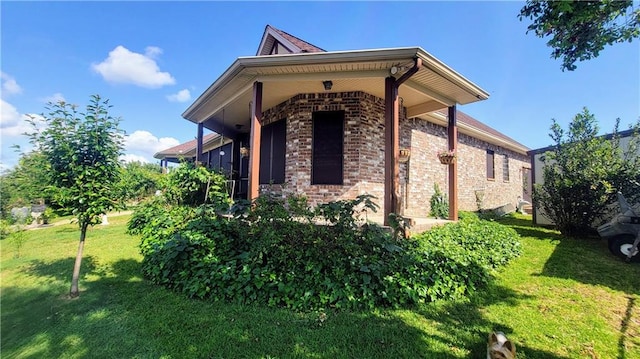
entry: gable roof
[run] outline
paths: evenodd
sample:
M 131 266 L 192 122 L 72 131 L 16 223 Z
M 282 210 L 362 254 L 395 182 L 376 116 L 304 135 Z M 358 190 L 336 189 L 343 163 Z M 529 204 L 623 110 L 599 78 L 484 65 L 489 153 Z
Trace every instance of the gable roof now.
M 270 55 L 270 52 L 275 42 L 279 42 L 281 44 L 293 53 L 305 53 L 324 52 L 326 51 L 303 40 L 288 33 L 271 26 L 272 25 L 266 25 L 264 33 L 257 51 L 256 56 Z
M 404 100 L 408 116 L 447 125 L 446 107 L 456 104 L 465 104 L 487 99 L 488 93 L 424 50 L 418 47 L 329 52 L 267 24 L 255 57 L 239 57 L 203 94 L 182 113 L 184 118 L 195 123 L 204 123 L 205 127 L 213 131 L 233 136 L 236 131 L 231 124 L 225 124 L 221 116 L 225 109 L 232 118 L 247 119 L 251 117 L 247 105 L 252 99 L 253 82 L 264 82 L 263 109 L 272 107 L 299 93 L 323 92 L 322 81 L 332 79 L 334 92 L 357 91 L 365 89 L 369 93 L 380 98 L 384 98 L 384 78 L 388 76 L 391 68 L 397 67 L 404 71 L 417 59 L 422 60 L 422 67 L 400 87 L 399 94 Z M 459 127 L 460 132 L 512 150 L 526 155 L 527 147 L 466 114 L 458 111 Z M 276 42 L 281 44 L 292 53 L 268 56 Z M 237 120 L 242 125 L 249 125 L 248 120 Z

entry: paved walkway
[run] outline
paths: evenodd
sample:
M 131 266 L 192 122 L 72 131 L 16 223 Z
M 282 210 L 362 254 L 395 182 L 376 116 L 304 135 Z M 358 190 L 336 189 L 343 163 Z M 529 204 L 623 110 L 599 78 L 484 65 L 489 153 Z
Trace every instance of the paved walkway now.
M 76 219 L 74 218 L 62 220 L 47 224 L 37 224 L 35 220 L 31 225 L 28 225 L 24 228 L 27 230 L 33 230 L 37 229 L 50 228 L 50 227 L 64 225 L 72 223 Z M 128 209 L 127 211 L 111 212 L 107 215 L 108 218 L 120 216 L 132 214 L 134 212 Z
M 412 233 L 420 233 L 428 230 L 435 226 L 443 225 L 452 221 L 445 219 L 411 217 L 412 224 L 409 230 Z M 32 230 L 53 227 L 72 223 L 75 218 L 73 219 L 67 219 L 48 224 L 36 224 L 35 222 L 25 227 L 28 230 Z M 108 218 L 132 214 L 134 211 L 128 210 L 129 211 L 112 212 L 108 214 Z M 379 216 L 367 216 L 367 220 L 383 225 L 383 217 Z
M 409 229 L 409 233 L 420 233 L 428 230 L 435 226 L 442 225 L 453 222 L 447 219 L 428 218 L 422 217 L 409 217 L 413 223 Z M 383 217 L 379 216 L 369 216 L 368 220 L 372 221 L 381 225 L 383 224 Z

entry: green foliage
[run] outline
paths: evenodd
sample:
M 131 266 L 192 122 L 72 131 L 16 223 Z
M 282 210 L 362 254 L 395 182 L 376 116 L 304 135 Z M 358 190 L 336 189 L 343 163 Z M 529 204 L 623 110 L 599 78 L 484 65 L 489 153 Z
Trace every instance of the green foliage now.
M 55 211 L 50 207 L 46 207 L 45 209 L 40 215 L 37 219 L 38 223 L 47 224 L 48 224 L 50 220 L 57 217 L 57 215 Z
M 434 183 L 434 193 L 430 199 L 430 211 L 429 215 L 433 217 L 440 218 L 449 218 L 449 205 L 448 200 L 446 196 L 440 189 L 437 183 Z
M 194 213 L 194 209 L 186 206 L 175 206 L 169 205 L 162 197 L 153 197 L 136 208 L 128 223 L 127 229 L 127 233 L 133 235 L 140 235 L 142 239 L 140 246 L 143 255 L 149 252 L 152 246 L 168 239 L 175 233 L 183 228 Z
M 596 118 L 585 108 L 582 113 L 577 114 L 569 125 L 567 134 L 554 119 L 551 129 L 551 137 L 555 143 L 554 148 L 544 154 L 543 183 L 534 185 L 534 199 L 541 210 L 552 219 L 562 234 L 569 236 L 581 236 L 591 232 L 594 221 L 607 213 L 607 205 L 615 200 L 615 193 L 619 191 L 633 199 L 638 197 L 638 181 L 640 181 L 640 158 L 637 151 L 638 141 L 637 130 L 640 126 L 636 124 L 636 132 L 625 152 L 620 146 L 617 125 L 614 129 L 614 138 L 610 140 L 598 135 L 598 128 Z
M 78 113 L 77 106 L 62 102 L 47 105 L 48 114 L 43 114 L 45 125 L 44 130 L 37 130 L 34 123 L 34 132 L 29 134 L 32 144 L 39 149 L 48 167 L 53 198 L 61 206 L 72 209 L 80 227 L 100 223 L 100 215 L 116 207 L 116 187 L 120 175 L 118 157 L 121 153 L 123 142 L 122 131 L 118 128 L 119 120 L 108 115 L 109 102 L 94 94 L 87 106 L 85 113 Z
M 516 241 L 517 235 L 503 229 L 497 224 L 476 220 L 464 228 L 467 239 L 455 239 L 456 228 L 444 233 L 451 238 L 442 242 L 448 247 L 441 249 L 435 236 L 413 239 L 404 238 L 404 230 L 395 235 L 377 225 L 357 221 L 357 214 L 377 209 L 370 196 L 361 196 L 353 200 L 332 202 L 310 209 L 304 197 L 289 196 L 286 200 L 281 197 L 266 195 L 260 197 L 250 206 L 235 206 L 235 217 L 220 216 L 213 205 L 200 206 L 188 214 L 170 210 L 161 203 L 143 206 L 134 215 L 129 223 L 129 233 L 142 235 L 143 273 L 152 281 L 183 293 L 191 297 L 242 303 L 260 303 L 297 309 L 400 307 L 439 299 L 458 298 L 473 292 L 488 282 L 490 270 L 514 257 L 518 251 L 493 251 L 489 242 L 494 240 L 500 245 Z M 402 218 L 396 218 L 396 229 L 405 229 Z M 474 230 L 482 231 L 479 239 L 472 236 Z M 447 256 L 454 256 L 454 262 Z
M 591 59 L 598 56 L 600 51 L 607 45 L 623 42 L 630 42 L 640 35 L 640 9 L 634 8 L 632 1 L 607 0 L 603 1 L 550 1 L 528 0 L 526 4 L 520 11 L 519 19 L 529 18 L 534 21 L 528 26 L 527 34 L 530 30 L 541 38 L 552 36 L 546 44 L 553 49 L 551 56 L 556 59 L 562 58 L 562 69 L 571 71 L 576 69 L 575 62 Z
M 50 191 L 48 189 L 50 178 L 49 164 L 44 156 L 41 152 L 36 151 L 28 153 L 22 154 L 16 166 L 0 176 L 0 199 L 1 211 L 3 218 L 8 217 L 11 207 L 18 207 L 29 206 L 37 201 L 42 200 L 49 204 L 53 204 Z
M 124 164 L 121 168 L 121 174 L 119 186 L 119 196 L 122 200 L 129 201 L 139 201 L 154 194 L 157 189 L 159 189 L 162 177 L 161 168 L 158 164 L 154 164 L 134 162 Z
M 40 130 L 32 120 L 34 131 L 28 135 L 32 144 L 41 151 L 49 170 L 49 182 L 54 201 L 65 208 L 71 209 L 77 219 L 80 230 L 79 246 L 73 271 L 70 294 L 73 298 L 79 295 L 78 283 L 84 243 L 88 226 L 101 223 L 101 215 L 118 206 L 117 197 L 117 186 L 119 182 L 120 170 L 119 156 L 123 145 L 123 132 L 118 128 L 119 120 L 109 115 L 108 110 L 111 106 L 97 95 L 93 95 L 84 113 L 78 113 L 77 106 L 61 102 L 55 104 L 49 103 L 47 107 L 48 114 L 43 114 L 44 128 Z
M 229 196 L 226 190 L 226 177 L 221 173 L 211 170 L 206 167 L 187 162 L 183 162 L 166 176 L 161 186 L 163 193 L 168 203 L 179 205 L 196 206 L 206 203 L 210 203 L 218 206 L 222 209 L 227 210 L 230 204 Z

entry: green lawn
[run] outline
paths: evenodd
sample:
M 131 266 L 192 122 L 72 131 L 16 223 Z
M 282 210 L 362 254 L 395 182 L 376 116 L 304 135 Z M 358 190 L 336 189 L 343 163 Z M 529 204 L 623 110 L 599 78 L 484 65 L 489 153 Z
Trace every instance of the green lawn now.
M 530 226 L 526 217 L 507 220 L 523 237 L 524 254 L 498 274 L 495 283 L 469 301 L 434 303 L 410 310 L 383 310 L 371 312 L 323 312 L 303 313 L 253 306 L 242 306 L 190 300 L 147 282 L 139 274 L 140 256 L 137 249 L 138 239 L 124 234 L 127 216 L 109 218 L 109 226 L 95 226 L 88 234 L 81 280 L 81 297 L 72 300 L 67 298 L 79 234 L 76 225 L 64 225 L 27 232 L 20 250 L 13 239 L 0 240 L 1 260 L 1 354 L 3 358 L 486 358 L 486 338 L 491 330 L 502 330 L 516 343 L 519 358 L 640 358 L 640 264 L 625 264 L 609 254 L 603 241 L 560 240 L 556 232 Z

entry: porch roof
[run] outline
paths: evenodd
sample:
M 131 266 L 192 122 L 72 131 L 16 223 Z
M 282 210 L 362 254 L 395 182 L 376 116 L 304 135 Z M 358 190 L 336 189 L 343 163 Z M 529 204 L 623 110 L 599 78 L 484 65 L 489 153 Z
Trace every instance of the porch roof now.
M 196 154 L 197 139 L 194 139 L 164 150 L 158 152 L 154 154 L 154 158 L 162 160 L 174 161 L 178 161 L 183 158 L 195 158 Z M 226 144 L 231 142 L 231 140 L 227 138 L 221 138 L 222 136 L 216 133 L 209 133 L 203 137 L 203 151 L 206 152 L 216 148 L 220 147 L 221 143 Z
M 202 123 L 208 129 L 232 137 L 241 132 L 248 132 L 253 83 L 258 81 L 263 83 L 262 109 L 268 109 L 279 104 L 300 93 L 326 93 L 322 81 L 331 80 L 333 84 L 331 92 L 364 91 L 380 98 L 385 96 L 384 79 L 392 74 L 398 77 L 413 66 L 415 59 L 422 59 L 422 65 L 418 72 L 400 86 L 399 93 L 410 117 L 424 117 L 429 113 L 456 104 L 466 104 L 487 99 L 490 94 L 455 71 L 420 47 L 410 47 L 349 51 L 322 52 L 261 56 L 239 57 L 181 116 L 195 123 Z

